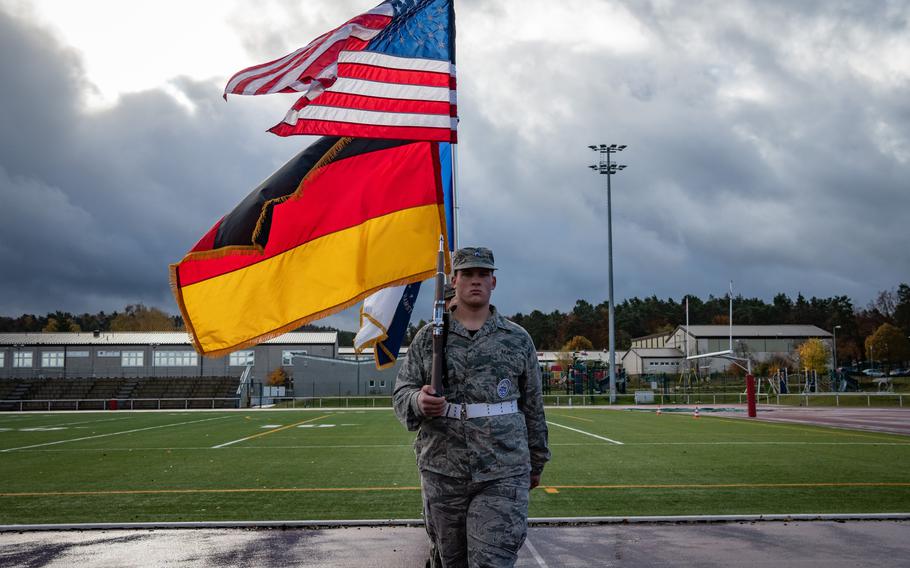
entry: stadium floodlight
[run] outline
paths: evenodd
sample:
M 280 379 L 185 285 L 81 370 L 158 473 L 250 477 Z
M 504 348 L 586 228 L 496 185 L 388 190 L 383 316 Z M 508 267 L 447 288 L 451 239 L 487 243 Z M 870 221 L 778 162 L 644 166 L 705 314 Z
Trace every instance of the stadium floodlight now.
M 621 151 L 628 146 L 613 144 L 610 145 L 601 144 L 597 146 L 589 145 L 590 149 L 599 153 L 599 164 L 588 166 L 597 173 L 606 175 L 607 181 L 608 257 L 608 315 L 609 337 L 609 369 L 610 401 L 612 405 L 616 400 L 615 346 L 615 319 L 613 273 L 612 217 L 611 192 L 611 180 L 612 176 L 626 167 L 615 163 L 611 161 L 611 154 Z

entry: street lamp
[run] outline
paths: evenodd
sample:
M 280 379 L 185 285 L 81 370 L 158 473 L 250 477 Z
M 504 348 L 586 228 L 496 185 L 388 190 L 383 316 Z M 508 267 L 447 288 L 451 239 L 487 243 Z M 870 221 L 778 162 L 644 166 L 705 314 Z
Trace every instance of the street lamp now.
M 587 146 L 599 154 L 598 163 L 588 166 L 596 173 L 606 175 L 607 185 L 608 248 L 608 293 L 609 359 L 610 404 L 615 403 L 616 399 L 615 350 L 614 290 L 613 283 L 613 261 L 612 228 L 611 183 L 611 176 L 627 167 L 611 161 L 611 154 L 622 151 L 628 146 L 613 144 L 609 145 L 599 144 Z
M 837 348 L 836 339 L 837 329 L 839 329 L 843 326 L 839 325 L 835 325 L 833 328 L 833 361 L 834 371 L 836 374 L 838 370 L 837 363 Z

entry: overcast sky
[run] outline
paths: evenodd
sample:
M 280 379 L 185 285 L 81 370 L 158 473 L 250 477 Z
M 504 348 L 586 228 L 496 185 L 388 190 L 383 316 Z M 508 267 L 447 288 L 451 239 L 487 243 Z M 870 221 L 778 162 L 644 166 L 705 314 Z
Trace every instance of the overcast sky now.
M 732 278 L 738 294 L 769 299 L 777 292 L 821 296 L 847 294 L 859 306 L 910 276 L 910 1 L 721 1 L 458 0 L 459 198 L 460 244 L 493 247 L 500 272 L 494 301 L 503 312 L 569 310 L 580 297 L 598 303 L 607 298 L 606 180 L 586 168 L 596 157 L 588 143 L 628 144 L 619 159 L 629 167 L 612 180 L 616 301 L 635 296 L 723 295 Z M 138 1 L 0 0 L 0 314 L 114 310 L 137 301 L 177 313 L 168 283 L 167 265 L 180 259 L 212 224 L 312 138 L 279 138 L 264 131 L 282 118 L 296 96 L 220 98 L 226 79 L 239 69 L 284 55 L 375 4 L 379 0 Z M 357 314 L 351 310 L 326 322 L 353 330 Z

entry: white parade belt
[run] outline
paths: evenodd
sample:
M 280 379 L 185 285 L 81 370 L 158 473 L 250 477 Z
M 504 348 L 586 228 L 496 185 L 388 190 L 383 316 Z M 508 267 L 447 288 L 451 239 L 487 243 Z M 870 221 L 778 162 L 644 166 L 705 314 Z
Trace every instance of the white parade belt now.
M 465 418 L 469 419 L 473 418 L 505 415 L 519 412 L 517 401 L 513 400 L 497 403 L 477 403 L 473 404 L 453 403 L 446 403 L 443 417 L 457 419 Z

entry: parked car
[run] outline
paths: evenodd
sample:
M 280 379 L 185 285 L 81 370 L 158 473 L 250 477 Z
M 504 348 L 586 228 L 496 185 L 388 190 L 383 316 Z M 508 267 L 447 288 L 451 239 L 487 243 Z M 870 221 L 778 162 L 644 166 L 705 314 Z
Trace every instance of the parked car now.
M 906 376 L 910 376 L 910 369 L 893 369 L 889 374 L 890 376 L 895 377 Z
M 882 371 L 877 369 L 866 369 L 862 371 L 863 374 L 870 377 L 884 377 L 885 375 L 886 374 Z

